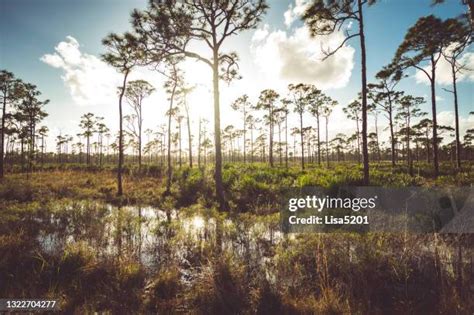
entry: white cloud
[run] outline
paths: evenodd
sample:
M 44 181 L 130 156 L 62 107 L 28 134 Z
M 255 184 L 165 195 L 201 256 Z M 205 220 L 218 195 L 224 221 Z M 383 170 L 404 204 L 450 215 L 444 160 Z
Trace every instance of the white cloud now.
M 53 55 L 49 54 L 45 54 L 40 60 L 55 68 L 61 68 L 65 66 L 65 64 L 62 58 L 59 56 L 55 54 Z
M 252 42 L 258 42 L 263 40 L 268 36 L 269 32 L 269 26 L 268 24 L 264 24 L 263 28 L 256 29 L 254 33 L 252 38 Z
M 474 52 L 465 52 L 459 60 L 459 64 L 465 65 L 466 69 L 461 71 L 457 74 L 457 78 L 458 82 L 463 81 L 474 81 Z M 452 84 L 452 77 L 451 66 L 442 56 L 437 63 L 436 74 L 436 83 L 442 85 L 448 86 Z M 426 74 L 422 70 L 417 70 L 415 74 L 415 78 L 417 83 L 429 85 L 430 83 Z M 430 65 L 422 68 L 430 74 Z
M 312 1 L 306 0 L 296 0 L 294 5 L 290 4 L 284 14 L 284 20 L 286 27 L 290 27 L 296 19 L 301 17 L 309 6 L 311 2 Z
M 299 82 L 316 84 L 320 89 L 339 88 L 346 86 L 349 81 L 354 64 L 354 54 L 355 50 L 351 46 L 345 45 L 335 54 L 323 61 L 324 56 L 322 49 L 328 50 L 335 49 L 344 40 L 344 36 L 342 32 L 338 32 L 328 36 L 320 36 L 312 39 L 306 27 L 300 27 L 295 29 L 291 34 L 281 30 L 269 32 L 266 29 L 266 36 L 257 36 L 259 40 L 254 40 L 252 46 L 255 62 L 269 82 L 281 87 L 284 84 Z M 265 28 L 259 34 L 265 34 Z
M 93 106 L 93 108 L 84 110 L 93 112 L 99 116 L 104 116 L 109 127 L 117 128 L 117 87 L 121 85 L 122 76 L 115 69 L 104 62 L 99 57 L 83 52 L 77 40 L 69 35 L 65 40 L 56 45 L 54 53 L 43 55 L 40 60 L 53 67 L 61 70 L 61 77 L 66 87 L 69 91 L 74 104 L 81 106 Z M 195 106 L 191 106 L 191 116 L 195 122 L 198 117 L 206 117 L 212 121 L 213 113 L 212 106 L 206 106 L 212 103 L 212 94 L 209 85 L 212 78 L 208 65 L 192 60 L 186 60 L 180 65 L 185 73 L 187 85 L 197 87 L 188 97 L 188 101 Z M 130 75 L 128 81 L 140 79 L 146 80 L 155 87 L 156 91 L 149 97 L 145 101 L 143 109 L 145 128 L 155 128 L 159 124 L 167 121 L 165 115 L 169 105 L 168 96 L 163 88 L 165 77 L 152 69 L 142 68 L 135 68 Z M 77 123 L 67 123 L 61 126 L 63 133 L 75 134 L 71 126 L 77 127 Z M 131 109 L 126 100 L 124 100 L 124 115 L 131 113 Z M 58 127 L 54 129 L 54 134 L 58 134 L 62 130 Z M 223 92 L 223 105 L 228 93 Z M 226 91 L 226 87 L 222 84 L 222 91 Z M 242 89 L 235 92 L 242 93 Z
M 454 127 L 455 125 L 455 116 L 453 111 L 442 111 L 437 114 L 437 119 L 438 125 L 441 125 Z M 459 119 L 459 123 L 460 135 L 461 139 L 462 139 L 468 129 L 472 128 L 474 124 L 474 115 L 469 115 L 467 116 L 460 116 Z M 451 138 L 447 137 L 447 133 L 443 136 L 447 141 L 454 140 Z
M 293 22 L 295 18 L 294 17 L 292 10 L 292 6 L 290 3 L 288 10 L 284 12 L 284 21 L 286 26 L 289 27 Z
M 114 68 L 110 67 L 96 56 L 81 52 L 79 43 L 73 36 L 67 36 L 65 41 L 60 42 L 55 48 L 55 52 L 51 54 L 46 54 L 39 59 L 54 68 L 62 69 L 64 73 L 61 77 L 68 88 L 74 102 L 78 105 L 96 105 L 110 103 L 114 99 L 120 77 Z

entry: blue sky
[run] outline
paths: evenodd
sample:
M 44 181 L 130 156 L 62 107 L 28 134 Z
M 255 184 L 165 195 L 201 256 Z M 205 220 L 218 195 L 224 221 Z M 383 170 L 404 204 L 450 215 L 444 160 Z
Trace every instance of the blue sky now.
M 62 47 L 79 50 L 86 63 L 90 61 L 94 64 L 83 77 L 87 78 L 96 71 L 106 71 L 105 79 L 113 75 L 97 65 L 100 54 L 105 52 L 100 40 L 108 33 L 129 30 L 129 13 L 134 8 L 145 8 L 146 0 L 0 0 L 0 68 L 14 72 L 16 76 L 38 85 L 45 98 L 52 100 L 46 109 L 50 114 L 46 121 L 54 132 L 75 134 L 79 131 L 77 125 L 80 115 L 89 111 L 105 117 L 113 130 L 116 126 L 114 90 L 110 102 L 94 97 L 96 87 L 83 87 L 89 94 L 86 102 L 79 101 L 73 91 L 81 82 L 64 80 L 64 76 L 71 73 L 66 68 L 45 62 L 43 57 L 48 54 L 63 57 L 55 48 L 61 42 L 70 44 Z M 316 67 L 304 77 L 305 63 L 292 53 L 292 47 L 302 47 L 302 54 L 317 54 L 309 39 L 305 37 L 305 28 L 297 18 L 290 24 L 285 24 L 284 13 L 301 5 L 304 1 L 269 1 L 270 9 L 259 28 L 261 38 L 256 39 L 255 31 L 250 31 L 233 38 L 226 46 L 229 50 L 237 50 L 241 58 L 240 69 L 244 79 L 230 87 L 223 87 L 223 126 L 227 123 L 239 124 L 228 107 L 231 100 L 240 94 L 247 93 L 255 98 L 261 88 L 276 88 L 280 90 L 290 81 L 296 81 L 301 71 L 303 81 L 312 81 L 312 75 L 317 86 L 322 85 L 326 93 L 338 100 L 342 106 L 351 101 L 360 89 L 359 43 L 357 38 L 350 41 L 340 61 L 336 61 L 330 66 Z M 396 49 L 403 39 L 406 31 L 419 17 L 432 14 L 445 18 L 457 16 L 466 9 L 459 0 L 450 0 L 445 4 L 433 7 L 430 0 L 386 0 L 366 9 L 365 15 L 369 81 L 373 81 L 374 74 L 390 61 Z M 459 82 L 460 113 L 464 117 L 463 128 L 467 128 L 472 122 L 466 113 L 474 110 L 473 84 L 472 77 Z M 166 98 L 160 90 L 150 101 L 148 116 L 157 118 L 144 123 L 151 128 L 164 120 Z M 417 96 L 429 96 L 429 86 L 414 79 L 414 71 L 410 71 L 411 77 L 403 80 L 399 88 Z M 438 86 L 438 111 L 447 123 L 452 117 L 452 106 L 451 95 Z M 208 84 L 207 75 L 203 75 L 204 68 L 193 63 L 185 66 L 191 81 L 200 84 L 200 79 L 205 78 L 201 86 Z M 197 103 L 209 102 L 208 85 L 191 100 Z M 155 85 L 160 85 L 161 79 L 155 74 L 143 71 L 142 75 L 155 81 Z M 196 106 L 196 114 L 212 117 L 211 112 L 201 106 Z M 287 54 L 279 53 L 269 58 L 262 57 L 266 52 L 285 49 Z M 349 123 L 343 123 L 348 129 L 334 127 L 332 131 L 348 132 L 353 126 Z M 334 113 L 337 124 L 344 118 L 340 109 Z M 279 73 L 283 68 L 290 72 L 289 77 Z M 424 109 L 431 113 L 427 103 Z M 272 65 L 281 64 L 281 69 Z M 73 71 L 84 71 L 81 67 Z

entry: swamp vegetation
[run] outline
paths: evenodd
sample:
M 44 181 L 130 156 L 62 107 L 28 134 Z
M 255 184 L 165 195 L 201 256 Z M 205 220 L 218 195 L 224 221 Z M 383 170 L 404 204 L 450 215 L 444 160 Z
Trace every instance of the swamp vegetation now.
M 473 264 L 472 235 L 375 233 L 282 234 L 280 230 L 277 197 L 290 187 L 319 186 L 329 187 L 360 182 L 361 173 L 355 164 L 340 164 L 329 169 L 308 166 L 303 172 L 298 168 L 272 168 L 256 164 L 225 164 L 223 175 L 231 209 L 228 213 L 219 211 L 211 186 L 212 170 L 181 168 L 174 173 L 171 195 L 163 197 L 165 179 L 149 170 L 160 173 L 159 168 L 143 165 L 140 170 L 130 167 L 124 177 L 125 194 L 118 198 L 115 193 L 115 176 L 109 168 L 88 170 L 74 165 L 55 167 L 51 165 L 28 176 L 20 173 L 8 174 L 0 186 L 1 209 L 0 240 L 0 295 L 6 297 L 34 296 L 60 299 L 61 309 L 67 313 L 91 313 L 97 311 L 116 313 L 176 313 L 180 312 L 225 314 L 250 313 L 268 314 L 283 313 L 291 314 L 396 313 L 428 312 L 433 313 L 468 313 L 473 310 L 472 297 Z M 373 182 L 387 183 L 391 186 L 422 185 L 472 185 L 472 169 L 455 175 L 449 173 L 429 181 L 421 175 L 412 178 L 403 172 L 388 173 L 389 165 L 373 165 Z M 442 174 L 449 171 L 441 166 Z

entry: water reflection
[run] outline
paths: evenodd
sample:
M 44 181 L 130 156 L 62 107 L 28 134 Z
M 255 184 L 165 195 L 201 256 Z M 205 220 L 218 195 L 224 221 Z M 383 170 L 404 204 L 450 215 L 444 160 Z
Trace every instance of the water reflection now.
M 25 296 L 60 297 L 64 313 L 90 313 L 108 311 L 114 314 L 133 314 L 144 304 L 145 313 L 239 313 L 224 308 L 211 312 L 209 306 L 229 305 L 229 300 L 238 309 L 257 294 L 256 308 L 278 302 L 280 296 L 291 297 L 299 303 L 309 296 L 322 296 L 321 287 L 331 285 L 330 281 L 354 300 L 354 305 L 375 301 L 382 313 L 393 309 L 392 304 L 385 304 L 383 297 L 394 296 L 400 305 L 425 305 L 419 298 L 419 291 L 434 292 L 427 302 L 435 311 L 446 294 L 438 290 L 440 282 L 431 275 L 442 278 L 446 287 L 456 285 L 459 292 L 468 292 L 471 277 L 472 238 L 447 238 L 442 242 L 437 236 L 313 234 L 285 235 L 280 232 L 278 214 L 265 216 L 248 214 L 231 215 L 218 213 L 196 205 L 185 209 L 167 211 L 151 207 L 117 207 L 94 201 L 55 201 L 50 203 L 9 204 L 3 210 L 0 227 L 0 294 L 13 297 Z M 369 299 L 367 294 L 375 294 L 382 283 L 386 287 L 377 298 Z M 307 307 L 297 313 L 310 313 L 315 304 L 310 299 Z M 360 290 L 371 289 L 360 296 Z M 201 312 L 193 312 L 197 307 Z
M 255 218 L 246 215 L 226 218 L 212 216 L 204 211 L 189 211 L 163 210 L 152 207 L 142 207 L 134 206 L 118 207 L 103 203 L 91 201 L 74 201 L 55 205 L 45 210 L 45 215 L 34 219 L 39 223 L 37 238 L 42 250 L 52 255 L 61 255 L 68 244 L 83 242 L 91 248 L 97 258 L 112 258 L 120 260 L 129 260 L 139 262 L 150 271 L 157 270 L 164 264 L 174 263 L 184 269 L 199 266 L 204 255 L 211 245 L 219 244 L 222 249 L 229 250 L 249 261 L 264 262 L 264 258 L 273 256 L 272 246 L 282 238 L 277 219 L 256 221 Z

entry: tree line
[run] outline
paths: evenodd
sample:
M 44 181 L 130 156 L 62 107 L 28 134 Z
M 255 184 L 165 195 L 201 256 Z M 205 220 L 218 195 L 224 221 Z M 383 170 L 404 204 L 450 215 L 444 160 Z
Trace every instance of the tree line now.
M 2 109 L 2 116 L 0 134 L 1 143 L 0 148 L 0 178 L 4 178 L 5 166 L 5 147 L 7 149 L 13 145 L 11 136 L 15 135 L 19 143 L 22 171 L 26 171 L 28 175 L 33 170 L 34 162 L 38 157 L 38 152 L 37 148 L 40 147 L 44 155 L 44 138 L 48 131 L 47 126 L 38 126 L 47 115 L 44 108 L 49 102 L 49 100 L 42 100 L 41 93 L 35 85 L 30 83 L 25 82 L 20 79 L 15 77 L 13 73 L 5 70 L 0 70 L 0 82 Z M 38 145 L 38 138 L 41 139 Z
M 360 99 L 356 99 L 342 108 L 347 118 L 355 123 L 355 131 L 352 135 L 339 133 L 329 138 L 329 132 L 332 128 L 331 114 L 338 103 L 312 84 L 289 84 L 286 94 L 282 95 L 271 89 L 263 90 L 253 103 L 246 93 L 231 102 L 231 108 L 240 115 L 241 124 L 222 127 L 223 162 L 264 162 L 272 166 L 286 166 L 297 163 L 304 169 L 305 161 L 319 165 L 345 161 L 362 162 L 360 124 L 361 120 Z M 199 168 L 205 167 L 208 161 L 213 161 L 212 134 L 208 132 L 208 121 L 200 118 L 196 130 L 192 130 L 188 103 L 185 97 L 193 88 L 182 86 L 178 89 L 175 106 L 165 112 L 172 124 L 161 124 L 156 130 L 149 128 L 143 130 L 143 101 L 152 94 L 155 88 L 145 80 L 135 80 L 128 83 L 125 94 L 130 114 L 124 116 L 124 150 L 129 164 L 137 164 L 139 172 L 143 163 L 164 165 L 167 158 L 168 148 L 172 165 L 193 167 L 195 159 Z M 404 159 L 411 175 L 413 171 L 413 161 L 431 163 L 432 141 L 431 134 L 432 120 L 426 117 L 428 113 L 420 110 L 420 105 L 426 103 L 424 98 L 407 95 L 402 91 L 395 93 L 391 107 L 383 102 L 377 92 L 380 86 L 370 85 L 368 114 L 373 116 L 373 131 L 368 135 L 369 155 L 374 162 L 391 161 L 394 168 L 400 159 Z M 54 154 L 45 148 L 49 130 L 45 125 L 38 128 L 35 135 L 35 163 L 75 163 L 101 166 L 105 163 L 113 163 L 118 156 L 118 134 L 112 134 L 102 117 L 89 112 L 82 115 L 78 126 L 80 130 L 76 135 L 60 134 L 55 137 L 56 149 Z M 11 115 L 6 115 L 6 157 L 11 160 L 14 155 L 20 163 L 28 161 L 27 139 L 21 139 L 27 133 L 13 126 L 22 126 L 21 118 L 26 116 L 13 110 Z M 440 134 L 438 144 L 447 137 L 455 139 L 442 147 L 443 160 L 452 160 L 454 167 L 457 163 L 455 128 L 448 126 L 439 126 Z M 469 129 L 464 136 L 462 144 L 465 160 L 472 159 L 471 152 L 473 130 Z M 379 138 L 381 113 L 389 123 L 390 136 L 385 142 Z M 9 95 L 9 103 L 21 104 L 23 95 Z M 297 118 L 298 123 L 296 127 L 287 126 L 290 115 Z M 39 115 L 45 117 L 44 108 Z M 187 144 L 182 144 L 186 136 Z M 24 128 L 29 126 L 23 123 Z

